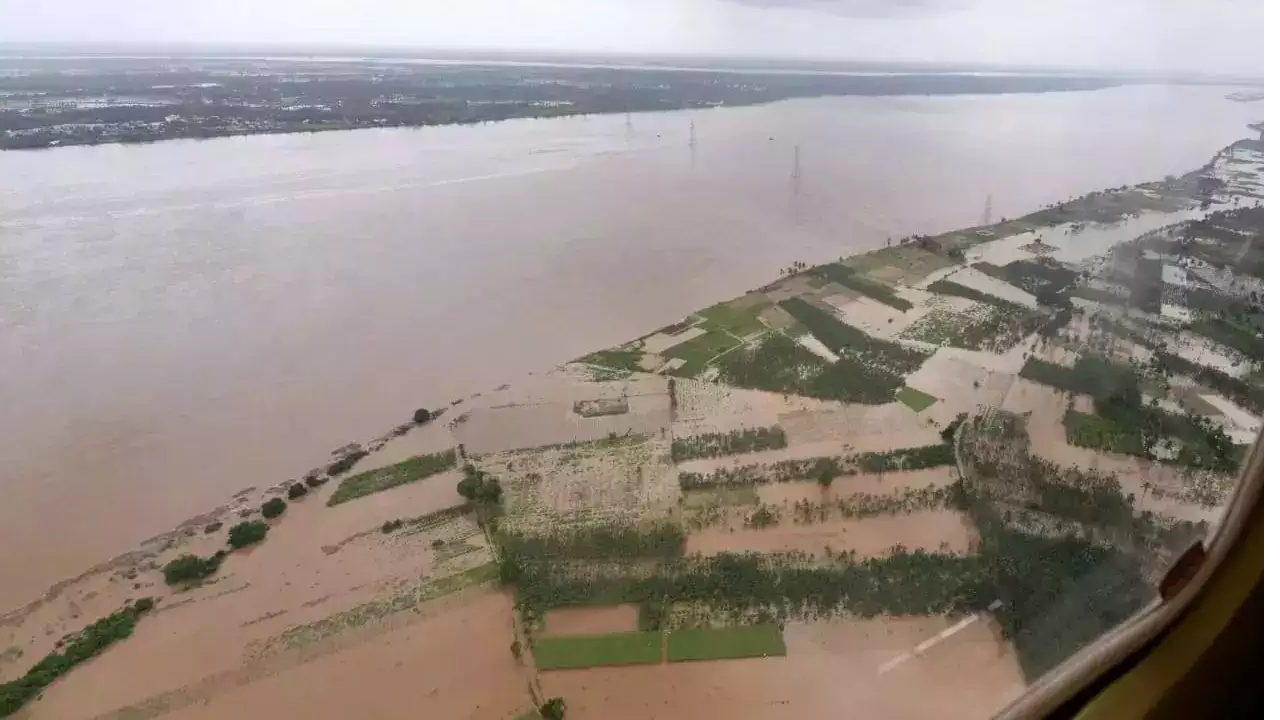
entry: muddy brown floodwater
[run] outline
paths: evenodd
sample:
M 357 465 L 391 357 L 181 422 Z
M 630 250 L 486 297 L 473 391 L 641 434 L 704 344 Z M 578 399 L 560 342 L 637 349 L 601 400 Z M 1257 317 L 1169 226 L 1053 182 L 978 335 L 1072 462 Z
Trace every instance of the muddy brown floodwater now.
M 792 261 L 819 261 L 884 245 L 886 238 L 976 224 L 989 198 L 995 216 L 1013 216 L 1084 192 L 1190 171 L 1260 118 L 1259 106 L 1225 100 L 1223 88 L 1136 86 L 1097 91 L 1035 95 L 811 99 L 745 108 L 632 115 L 630 131 L 621 115 L 514 121 L 476 126 L 340 132 L 5 153 L 0 168 L 0 578 L 0 607 L 10 607 L 251 485 L 272 485 L 314 467 L 335 447 L 374 436 L 424 406 L 433 406 L 630 338 L 770 279 Z M 697 123 L 697 144 L 687 142 L 690 119 Z

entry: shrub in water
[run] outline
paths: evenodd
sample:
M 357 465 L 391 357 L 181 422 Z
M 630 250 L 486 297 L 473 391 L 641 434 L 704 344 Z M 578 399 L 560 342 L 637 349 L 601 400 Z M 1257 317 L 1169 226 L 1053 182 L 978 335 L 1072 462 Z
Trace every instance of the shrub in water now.
M 306 495 L 308 491 L 307 486 L 301 483 L 295 483 L 289 487 L 287 494 L 289 499 L 291 500 L 300 498 Z
M 287 507 L 286 502 L 282 499 L 277 497 L 267 501 L 261 507 L 262 513 L 264 517 L 269 519 L 277 517 L 283 513 Z
M 221 555 L 216 555 L 210 558 L 203 558 L 190 554 L 184 554 L 166 564 L 162 570 L 167 584 L 172 585 L 194 582 L 216 573 L 220 565 Z
M 229 530 L 228 543 L 232 548 L 237 549 L 258 543 L 266 537 L 269 527 L 266 523 L 259 521 L 240 522 Z

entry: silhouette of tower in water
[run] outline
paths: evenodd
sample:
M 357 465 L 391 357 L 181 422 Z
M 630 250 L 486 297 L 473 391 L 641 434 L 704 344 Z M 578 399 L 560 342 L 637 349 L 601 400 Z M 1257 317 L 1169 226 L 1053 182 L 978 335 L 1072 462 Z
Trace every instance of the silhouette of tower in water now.
M 981 225 L 990 225 L 992 220 L 992 194 L 987 194 L 981 219 Z

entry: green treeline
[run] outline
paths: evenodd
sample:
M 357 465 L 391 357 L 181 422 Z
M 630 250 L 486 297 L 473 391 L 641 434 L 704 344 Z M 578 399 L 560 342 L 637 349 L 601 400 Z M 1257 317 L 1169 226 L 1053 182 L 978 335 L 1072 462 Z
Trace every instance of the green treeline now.
M 776 425 L 771 427 L 761 427 L 736 430 L 726 433 L 710 433 L 672 440 L 672 461 L 678 463 L 693 459 L 754 452 L 775 449 L 781 449 L 787 447 L 787 439 L 782 428 Z
M 800 480 L 819 480 L 825 476 L 832 477 L 845 474 L 874 473 L 922 469 L 951 465 L 955 461 L 952 446 L 948 443 L 882 452 L 871 452 L 846 456 L 830 456 L 796 460 L 787 460 L 763 465 L 755 464 L 719 469 L 710 473 L 680 472 L 678 476 L 681 488 L 685 491 L 720 487 L 737 487 Z
M 155 603 L 149 598 L 143 598 L 128 606 L 93 623 L 65 641 L 61 649 L 50 653 L 20 678 L 0 685 L 0 717 L 7 717 L 15 713 L 26 703 L 41 693 L 46 687 L 78 665 L 100 654 L 117 641 L 130 636 L 140 616 L 151 610 Z

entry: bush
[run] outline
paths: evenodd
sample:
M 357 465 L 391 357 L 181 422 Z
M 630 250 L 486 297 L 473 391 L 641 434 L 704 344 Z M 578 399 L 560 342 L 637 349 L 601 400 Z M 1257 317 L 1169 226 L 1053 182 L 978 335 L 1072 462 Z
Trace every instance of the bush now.
M 413 415 L 413 422 L 420 425 L 429 422 L 434 418 L 433 414 L 430 410 L 423 408 L 418 408 Z
M 223 527 L 223 523 L 220 521 L 209 523 L 209 524 L 205 526 L 204 531 L 205 534 L 211 534 L 218 531 Z
M 145 597 L 136 601 L 133 606 L 133 609 L 135 613 L 139 614 L 147 612 L 154 608 L 155 602 L 153 598 L 149 597 Z
M 307 486 L 301 483 L 295 483 L 290 486 L 287 492 L 287 495 L 290 500 L 298 499 L 306 495 L 308 492 Z
M 545 720 L 562 720 L 565 716 L 565 703 L 562 697 L 557 697 L 546 701 L 539 710 L 540 716 Z
M 196 582 L 217 572 L 221 562 L 221 556 L 217 555 L 210 558 L 203 558 L 190 554 L 184 554 L 171 561 L 162 568 L 166 584 L 175 585 Z
M 329 475 L 334 476 L 344 473 L 351 469 L 359 460 L 368 455 L 367 451 L 359 450 L 343 457 L 328 466 L 327 471 Z
M 283 514 L 287 507 L 287 503 L 282 499 L 277 497 L 269 500 L 262 504 L 261 509 L 264 518 L 271 519 Z
M 470 501 L 485 504 L 498 504 L 501 499 L 502 489 L 496 478 L 469 464 L 464 467 L 465 477 L 456 486 L 458 494 Z
M 239 523 L 230 529 L 228 537 L 228 544 L 233 548 L 237 549 L 258 543 L 266 537 L 269 527 L 266 523 L 259 521 L 248 521 Z
M 305 479 L 306 485 L 312 488 L 316 488 L 328 482 L 328 476 L 312 475 L 308 475 Z
M 389 534 L 403 526 L 403 519 L 396 519 L 394 520 L 389 520 L 384 522 L 381 527 L 381 532 L 384 534 Z

